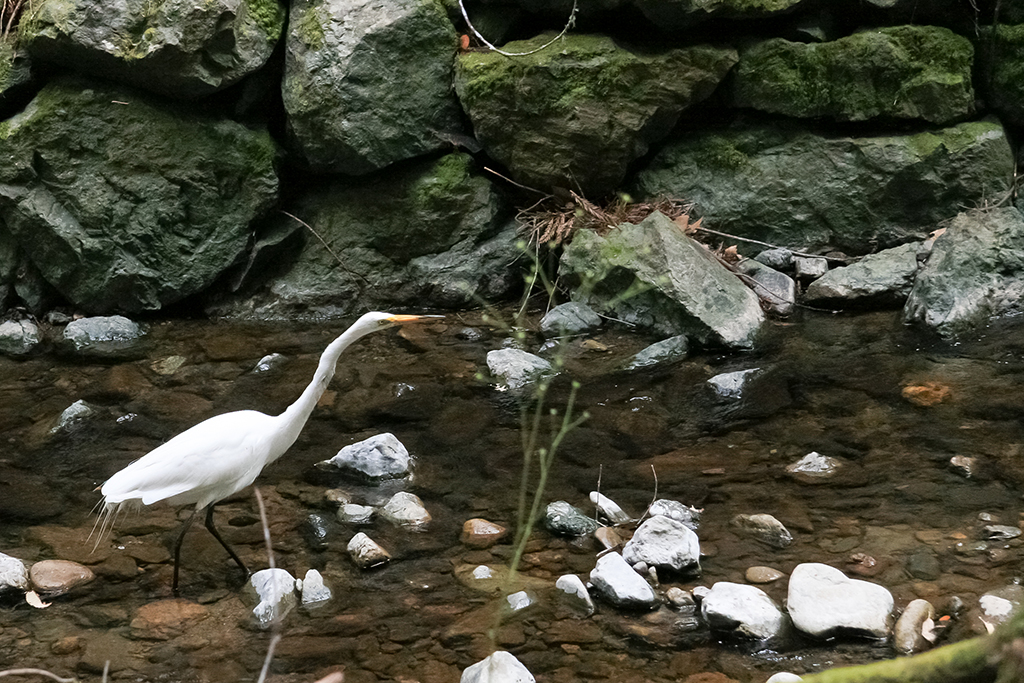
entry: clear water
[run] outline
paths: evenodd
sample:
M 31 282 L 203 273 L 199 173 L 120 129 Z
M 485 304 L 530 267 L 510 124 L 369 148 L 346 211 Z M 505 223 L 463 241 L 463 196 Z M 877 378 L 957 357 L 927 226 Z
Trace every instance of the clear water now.
M 1024 444 L 1024 319 L 1001 321 L 973 340 L 951 345 L 903 328 L 894 312 L 839 316 L 805 313 L 801 319 L 771 325 L 756 352 L 698 355 L 668 367 L 626 373 L 617 367 L 651 340 L 614 330 L 592 336 L 602 345 L 566 342 L 566 374 L 582 383 L 578 405 L 591 417 L 565 441 L 549 480 L 546 501 L 564 499 L 589 511 L 588 493 L 597 488 L 637 516 L 656 494 L 702 508 L 702 578 L 663 577 L 662 588 L 742 580 L 747 567 L 764 564 L 788 573 L 800 562 L 816 561 L 859 572 L 892 590 L 898 607 L 924 596 L 941 609 L 955 595 L 971 607 L 981 593 L 1014 583 L 1021 567 L 1021 542 L 981 543 L 979 514 L 1016 527 L 1021 518 Z M 256 481 L 267 503 L 276 564 L 300 576 L 311 567 L 322 572 L 336 597 L 325 606 L 288 615 L 270 670 L 276 680 L 306 681 L 343 667 L 348 683 L 383 680 L 451 681 L 496 646 L 515 652 L 540 681 L 675 681 L 697 672 L 720 672 L 739 681 L 761 681 L 778 669 L 798 672 L 892 656 L 889 644 L 786 641 L 767 649 L 717 638 L 666 610 L 645 614 L 620 613 L 603 604 L 590 619 L 573 619 L 554 606 L 546 590 L 561 573 L 589 573 L 599 549 L 593 540 L 568 541 L 536 531 L 524 560 L 524 579 L 540 603 L 494 627 L 495 598 L 459 580 L 467 567 L 507 564 L 511 545 L 473 551 L 458 541 L 463 521 L 476 516 L 514 528 L 522 459 L 519 403 L 481 379 L 486 351 L 501 346 L 506 334 L 470 312 L 422 328 L 367 337 L 344 356 L 326 397 L 292 450 Z M 309 381 L 319 353 L 344 325 L 275 326 L 177 320 L 153 326 L 136 357 L 88 362 L 56 351 L 27 360 L 0 359 L 0 423 L 6 436 L 0 467 L 0 551 L 31 561 L 59 557 L 91 564 L 99 578 L 37 610 L 9 595 L 0 606 L 0 666 L 42 667 L 61 675 L 96 675 L 109 658 L 112 679 L 178 681 L 256 680 L 272 635 L 253 626 L 238 570 L 199 523 L 185 539 L 180 597 L 197 607 L 157 628 L 147 621 L 155 604 L 171 599 L 168 550 L 184 512 L 157 507 L 124 518 L 95 554 L 89 541 L 99 482 L 172 435 L 215 413 L 238 409 L 282 410 Z M 357 571 L 344 548 L 357 529 L 337 521 L 322 492 L 337 486 L 365 504 L 379 504 L 400 487 L 420 495 L 434 519 L 424 531 L 399 530 L 380 520 L 362 529 L 395 556 L 389 566 Z M 417 459 L 413 481 L 371 488 L 313 467 L 350 443 L 384 431 L 395 433 Z M 249 489 L 217 507 L 218 526 L 251 568 L 268 566 L 255 500 Z M 728 522 L 737 514 L 772 513 L 794 533 L 793 545 L 778 551 L 741 535 Z M 813 450 L 846 463 L 828 483 L 807 483 L 787 475 L 785 467 Z M 705 383 L 714 373 L 760 367 L 741 401 L 716 400 Z M 48 432 L 63 409 L 82 398 L 99 410 L 68 433 Z M 948 400 L 928 408 L 903 398 L 903 387 L 928 382 L 949 387 Z M 266 373 L 251 373 L 258 359 L 274 351 L 287 359 Z M 948 465 L 954 455 L 977 459 L 970 479 Z M 310 515 L 319 515 L 326 537 L 320 544 L 308 532 Z M 961 616 L 950 637 L 971 635 L 970 613 Z M 785 599 L 786 579 L 763 587 L 779 603 Z M 552 405 L 564 401 L 567 382 L 557 382 Z M 873 567 L 851 560 L 860 553 L 875 559 Z

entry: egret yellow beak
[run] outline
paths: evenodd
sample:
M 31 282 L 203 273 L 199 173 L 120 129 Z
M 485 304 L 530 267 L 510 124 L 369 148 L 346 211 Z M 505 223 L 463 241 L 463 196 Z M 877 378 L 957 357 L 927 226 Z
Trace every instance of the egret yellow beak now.
M 385 319 L 389 322 L 396 324 L 402 324 L 406 323 L 427 321 L 427 320 L 444 318 L 446 316 L 440 315 L 395 315 Z

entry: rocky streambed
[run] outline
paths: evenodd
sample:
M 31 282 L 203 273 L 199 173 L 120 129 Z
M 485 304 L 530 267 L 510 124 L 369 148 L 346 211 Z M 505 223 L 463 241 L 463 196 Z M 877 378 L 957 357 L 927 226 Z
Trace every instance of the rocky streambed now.
M 793 601 L 791 579 L 798 567 L 817 562 L 886 589 L 894 599 L 890 622 L 918 599 L 929 600 L 943 642 L 985 631 L 1002 607 L 1019 602 L 1022 413 L 1017 389 L 1024 378 L 1020 317 L 993 322 L 974 338 L 945 343 L 904 326 L 896 312 L 833 315 L 801 309 L 785 323 L 767 322 L 755 351 L 708 353 L 623 370 L 654 339 L 609 326 L 553 343 L 528 330 L 522 349 L 563 363 L 549 400 L 562 406 L 572 378 L 581 384 L 575 403 L 591 417 L 565 439 L 551 472 L 543 504 L 562 500 L 595 517 L 594 490 L 637 519 L 656 496 L 699 509 L 699 570 L 645 572 L 658 602 L 642 609 L 617 607 L 595 590 L 593 614 L 567 604 L 556 582 L 570 574 L 588 583 L 605 546 L 592 535 L 564 536 L 540 525 L 526 547 L 518 582 L 503 592 L 500 580 L 512 558 L 511 534 L 481 539 L 463 532 L 467 520 L 481 519 L 514 532 L 522 458 L 519 395 L 489 377 L 487 353 L 511 346 L 508 333 L 476 313 L 454 314 L 431 326 L 365 339 L 344 357 L 332 386 L 294 448 L 257 480 L 267 508 L 276 566 L 301 579 L 315 569 L 333 596 L 325 602 L 298 606 L 284 618 L 271 670 L 275 680 L 311 680 L 342 667 L 349 682 L 394 679 L 452 681 L 495 648 L 510 651 L 542 682 L 580 679 L 762 681 L 779 670 L 801 673 L 896 655 L 894 640 L 841 634 L 828 642 L 789 627 L 769 642 L 740 636 L 698 606 L 702 598 L 718 605 L 727 584 L 758 588 L 780 608 Z M 0 612 L 0 651 L 5 666 L 38 666 L 62 675 L 97 675 L 109 660 L 112 679 L 240 680 L 257 678 L 272 636 L 257 620 L 241 574 L 214 539 L 198 526 L 185 539 L 181 596 L 170 594 L 170 546 L 184 512 L 159 507 L 123 516 L 111 537 L 93 546 L 95 485 L 169 436 L 216 412 L 244 408 L 281 411 L 309 380 L 319 352 L 342 328 L 336 324 L 280 326 L 174 320 L 147 325 L 138 341 L 94 355 L 60 345 L 20 360 L 0 359 L 6 452 L 0 465 L 0 551 L 33 567 L 42 607 L 30 607 L 21 588 L 4 592 Z M 387 432 L 411 454 L 411 473 L 373 484 L 317 465 L 353 443 Z M 269 566 L 258 508 L 250 490 L 217 506 L 218 526 L 252 569 Z M 431 519 L 413 526 L 392 523 L 379 510 L 401 491 L 419 497 Z M 360 569 L 349 550 L 360 532 L 385 550 L 390 560 Z M 760 534 L 765 514 L 784 527 L 791 541 Z M 378 509 L 368 521 L 344 516 L 343 505 Z M 79 566 L 77 584 L 58 572 Z M 625 542 L 636 524 L 615 528 Z

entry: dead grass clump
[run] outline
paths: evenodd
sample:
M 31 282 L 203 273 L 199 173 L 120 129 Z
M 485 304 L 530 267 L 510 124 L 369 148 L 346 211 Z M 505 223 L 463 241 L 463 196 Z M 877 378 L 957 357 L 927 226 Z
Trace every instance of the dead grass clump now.
M 690 224 L 689 217 L 694 205 L 675 199 L 659 198 L 646 202 L 631 202 L 627 197 L 621 196 L 610 204 L 602 206 L 590 201 L 574 192 L 570 192 L 571 200 L 561 200 L 552 197 L 519 212 L 517 219 L 524 233 L 533 245 L 557 246 L 570 241 L 579 230 L 591 230 L 604 234 L 621 223 L 639 223 L 657 210 L 677 222 L 684 231 L 693 232 L 687 228 L 699 227 L 700 220 Z

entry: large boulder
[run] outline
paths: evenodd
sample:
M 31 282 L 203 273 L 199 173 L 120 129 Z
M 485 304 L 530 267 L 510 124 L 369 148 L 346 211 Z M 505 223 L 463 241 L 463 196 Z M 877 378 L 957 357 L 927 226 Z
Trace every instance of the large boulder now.
M 42 0 L 27 4 L 26 14 L 21 21 L 19 38 L 35 59 L 56 63 L 93 76 L 117 80 L 173 97 L 196 98 L 224 88 L 263 66 L 270 56 L 281 34 L 285 16 L 284 7 L 276 0 L 165 0 L 158 2 L 131 0 L 98 3 L 91 0 Z
M 269 209 L 276 199 L 277 179 L 273 166 L 276 149 L 269 135 L 230 121 L 197 116 L 150 100 L 134 92 L 73 80 L 59 80 L 45 87 L 24 111 L 0 125 L 0 218 L 46 280 L 74 304 L 89 312 L 155 310 L 205 289 L 245 251 L 252 221 Z
M 452 136 L 461 133 L 460 110 L 452 88 L 453 59 L 457 48 L 457 35 L 440 3 L 435 0 L 298 0 L 291 5 L 282 93 L 292 142 L 313 169 L 363 175 L 395 162 L 452 146 Z
M 453 307 L 502 296 L 522 280 L 511 265 L 520 254 L 511 218 L 490 181 L 477 172 L 470 156 L 456 153 L 365 179 L 337 179 L 311 189 L 288 210 L 311 227 L 307 230 L 286 215 L 277 219 L 280 229 L 300 228 L 285 244 L 297 250 L 286 259 L 279 250 L 264 260 L 273 262 L 268 281 L 251 280 L 235 295 L 210 304 L 211 314 L 264 319 L 303 317 L 340 317 L 373 307 L 412 305 Z
M 619 320 L 657 331 L 668 336 L 684 334 L 705 344 L 719 344 L 731 347 L 750 347 L 764 319 L 757 297 L 705 247 L 686 236 L 674 222 L 656 211 L 638 225 L 623 223 L 604 236 L 592 231 L 579 231 L 561 257 L 560 274 L 572 287 L 571 297 Z
M 667 136 L 683 110 L 709 96 L 737 59 L 734 49 L 699 46 L 662 51 L 632 50 L 607 37 L 595 35 L 567 35 L 551 46 L 530 55 L 512 58 L 493 52 L 469 52 L 458 57 L 456 89 L 478 139 L 490 155 L 508 167 L 515 180 L 544 190 L 556 186 L 583 190 L 584 194 L 597 195 L 617 188 L 630 163 L 647 153 L 650 144 Z M 536 50 L 553 36 L 545 34 L 529 40 L 508 43 L 503 50 L 519 53 Z
M 914 280 L 920 265 L 918 257 L 927 255 L 930 244 L 919 242 L 913 242 L 866 256 L 852 265 L 832 269 L 810 284 L 805 291 L 804 300 L 809 303 L 842 306 L 902 306 L 914 284 Z
M 968 333 L 982 326 L 992 317 L 1024 312 L 1024 217 L 1016 207 L 961 213 L 935 242 L 930 256 L 918 274 L 904 309 L 904 319 L 909 322 L 921 323 L 948 337 Z
M 791 12 L 806 0 L 635 0 L 636 6 L 654 23 L 664 28 L 677 28 L 689 26 L 707 19 L 717 18 L 734 19 L 758 19 Z
M 740 124 L 726 129 L 692 132 L 666 146 L 637 177 L 635 197 L 676 196 L 695 202 L 701 215 L 719 231 L 793 247 L 838 249 L 859 255 L 922 238 L 940 222 L 955 216 L 963 205 L 1004 196 L 1009 189 L 1014 167 L 1013 155 L 1002 126 L 994 121 L 978 121 L 916 134 L 861 137 L 823 135 L 795 127 Z
M 828 117 L 845 121 L 861 121 L 875 118 L 920 119 L 939 124 L 965 119 L 974 112 L 974 98 L 971 77 L 974 50 L 970 41 L 945 28 L 929 26 L 896 26 L 861 32 L 831 42 L 811 44 L 793 42 L 780 38 L 771 38 L 743 51 L 734 75 L 732 94 L 737 106 L 802 118 Z

